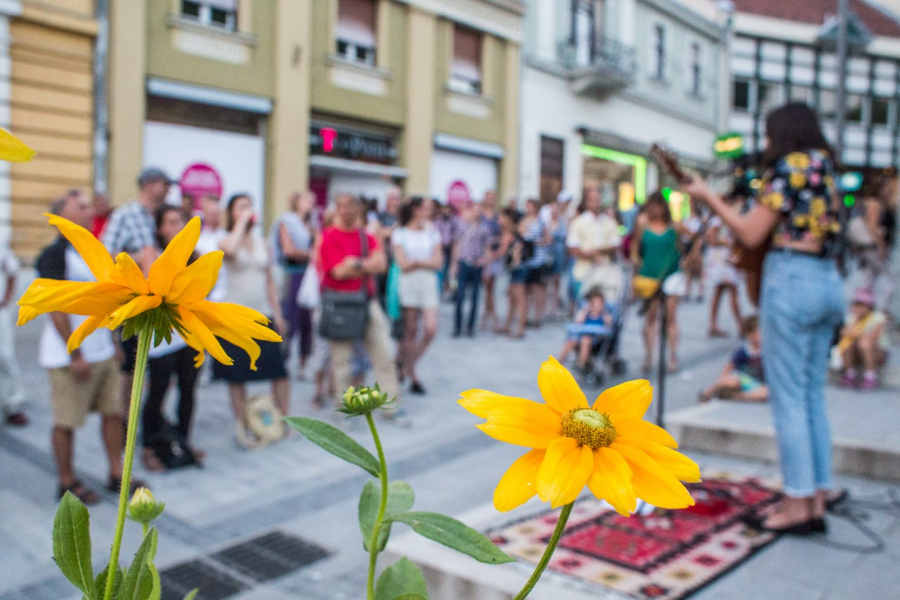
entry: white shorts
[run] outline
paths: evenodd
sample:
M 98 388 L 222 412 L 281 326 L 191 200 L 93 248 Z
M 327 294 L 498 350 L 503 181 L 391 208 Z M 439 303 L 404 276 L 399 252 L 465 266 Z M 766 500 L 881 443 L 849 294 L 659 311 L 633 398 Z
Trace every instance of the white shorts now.
M 401 273 L 399 280 L 399 300 L 402 308 L 436 308 L 439 304 L 438 281 L 437 272 L 424 269 Z
M 663 293 L 672 297 L 681 297 L 685 295 L 687 290 L 687 283 L 686 278 L 683 272 L 679 271 L 669 276 L 663 281 L 662 288 Z

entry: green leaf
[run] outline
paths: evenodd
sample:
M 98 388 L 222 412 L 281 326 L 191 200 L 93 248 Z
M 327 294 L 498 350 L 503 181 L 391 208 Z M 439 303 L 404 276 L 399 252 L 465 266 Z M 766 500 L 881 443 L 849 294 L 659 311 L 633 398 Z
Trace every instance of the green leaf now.
M 97 577 L 95 581 L 95 589 L 98 593 L 98 597 L 102 598 L 105 592 L 109 568 L 109 564 Z M 116 571 L 116 578 L 113 585 L 112 597 L 117 599 L 124 577 L 124 572 L 120 569 Z
M 67 579 L 81 591 L 88 600 L 93 600 L 96 595 L 95 581 L 91 558 L 91 546 L 88 510 L 75 495 L 67 491 L 59 505 L 54 520 L 52 537 L 54 557 L 60 570 Z
M 358 512 L 360 527 L 362 533 L 365 551 L 369 551 L 369 542 L 371 538 L 381 498 L 381 488 L 380 483 L 368 480 L 361 494 Z M 388 489 L 388 499 L 385 514 L 386 519 L 407 511 L 411 509 L 414 501 L 414 492 L 410 485 L 402 481 L 389 482 Z M 388 540 L 390 532 L 390 522 L 381 526 L 377 547 L 379 552 L 383 550 Z
M 346 461 L 361 467 L 375 477 L 379 477 L 380 473 L 379 461 L 366 449 L 336 427 L 319 420 L 301 417 L 285 417 L 285 421 L 308 439 L 328 452 Z
M 419 567 L 405 557 L 383 571 L 377 581 L 375 593 L 375 600 L 428 600 L 428 594 L 425 579 Z
M 183 600 L 194 600 L 197 595 L 199 592 L 199 588 L 195 588 L 195 589 L 191 591 L 185 596 Z
M 402 522 L 412 527 L 414 531 L 425 537 L 472 557 L 481 562 L 491 564 L 500 564 L 516 561 L 496 547 L 493 542 L 481 533 L 457 520 L 445 515 L 427 512 L 409 512 L 393 516 L 392 520 L 396 522 Z
M 155 570 L 149 560 L 151 550 L 156 544 L 157 531 L 153 527 L 145 537 L 137 552 L 133 561 L 127 571 L 118 600 L 150 600 L 152 596 L 154 580 L 153 574 Z

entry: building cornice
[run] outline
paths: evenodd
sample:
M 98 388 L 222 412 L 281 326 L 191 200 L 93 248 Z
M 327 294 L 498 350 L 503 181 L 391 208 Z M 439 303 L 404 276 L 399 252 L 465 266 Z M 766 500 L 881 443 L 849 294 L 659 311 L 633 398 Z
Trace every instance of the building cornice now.
M 393 0 L 399 3 L 433 14 L 516 43 L 520 43 L 522 39 L 522 28 L 526 5 L 519 0 L 455 0 L 451 2 L 444 0 Z

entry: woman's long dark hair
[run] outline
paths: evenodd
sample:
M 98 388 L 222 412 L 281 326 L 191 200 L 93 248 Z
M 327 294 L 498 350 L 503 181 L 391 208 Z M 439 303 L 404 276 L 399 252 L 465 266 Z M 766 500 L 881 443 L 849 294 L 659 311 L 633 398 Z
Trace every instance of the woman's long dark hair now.
M 181 209 L 177 206 L 168 204 L 164 204 L 155 210 L 155 234 L 157 245 L 160 249 L 165 249 L 168 243 L 161 237 L 160 230 L 167 215 L 171 212 L 177 212 L 181 217 Z
M 647 199 L 643 206 L 643 210 L 645 213 L 650 209 L 656 207 L 660 208 L 663 222 L 667 225 L 672 225 L 673 220 L 669 204 L 668 203 L 663 195 L 660 191 L 654 191 Z
M 815 149 L 826 150 L 836 165 L 838 160 L 823 133 L 816 113 L 808 105 L 801 103 L 790 103 L 773 110 L 766 116 L 766 135 L 769 141 L 768 147 L 763 154 L 763 168 L 771 168 L 783 157 L 793 152 L 804 152 Z
M 418 208 L 422 207 L 425 201 L 425 198 L 420 196 L 415 196 L 408 199 L 401 207 L 399 213 L 399 225 L 402 227 L 406 227 L 412 220 L 415 212 Z
M 225 228 L 228 232 L 232 231 L 236 223 L 233 213 L 234 205 L 238 199 L 244 198 L 251 199 L 248 193 L 236 193 L 230 197 L 226 206 L 225 217 Z

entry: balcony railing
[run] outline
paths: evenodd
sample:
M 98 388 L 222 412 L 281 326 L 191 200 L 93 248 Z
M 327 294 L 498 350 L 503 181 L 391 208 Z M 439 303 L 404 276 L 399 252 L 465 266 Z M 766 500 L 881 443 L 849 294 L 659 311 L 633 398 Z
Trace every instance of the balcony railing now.
M 602 95 L 626 87 L 632 83 L 636 66 L 634 48 L 614 39 L 603 36 L 593 38 L 569 39 L 560 44 L 560 62 L 569 70 L 573 88 L 576 92 L 589 95 Z

